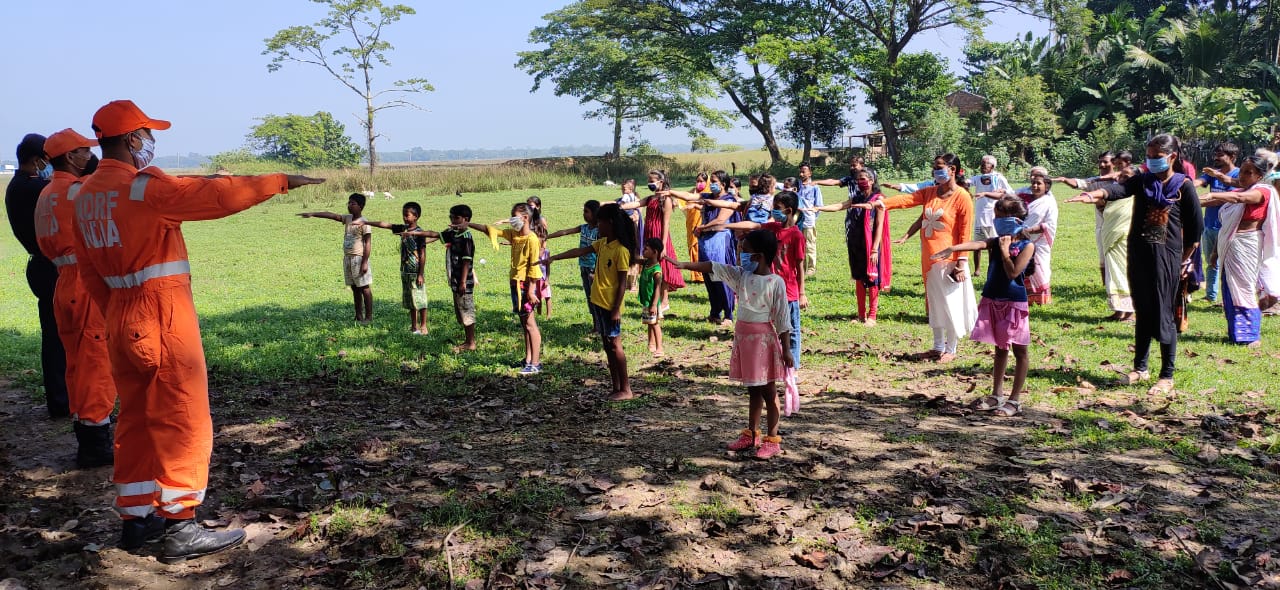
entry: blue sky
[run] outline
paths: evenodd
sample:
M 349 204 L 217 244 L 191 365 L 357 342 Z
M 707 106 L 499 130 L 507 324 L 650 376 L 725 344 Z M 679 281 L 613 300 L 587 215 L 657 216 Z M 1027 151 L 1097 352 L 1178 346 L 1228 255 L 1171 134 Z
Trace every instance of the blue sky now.
M 172 120 L 173 128 L 157 137 L 159 154 L 214 153 L 239 147 L 255 118 L 268 114 L 333 112 L 359 142 L 361 99 L 314 66 L 291 64 L 275 74 L 267 72 L 268 57 L 261 55 L 264 40 L 286 26 L 313 23 L 324 14 L 321 6 L 305 0 L 222 0 L 215 2 L 124 0 L 110 3 L 75 0 L 55 6 L 45 3 L 8 3 L 0 17 L 0 50 L 8 62 L 5 85 L 0 92 L 0 144 L 11 147 L 27 132 L 49 133 L 70 126 L 87 135 L 92 112 L 110 99 L 131 98 L 153 117 Z M 513 66 L 518 51 L 529 49 L 527 33 L 542 22 L 540 16 L 564 6 L 568 0 L 432 2 L 401 0 L 419 11 L 389 29 L 384 37 L 396 46 L 391 67 L 375 73 L 384 81 L 425 76 L 437 90 L 418 98 L 427 111 L 391 110 L 379 115 L 379 150 L 526 147 L 609 144 L 611 124 L 581 118 L 582 109 L 572 97 L 557 98 L 546 89 L 530 94 L 531 78 Z M 932 50 L 957 59 L 965 41 L 959 30 L 923 35 L 909 50 Z M 1006 41 L 1039 24 L 1028 16 L 996 15 L 987 38 Z M 648 124 L 643 136 L 656 144 L 688 142 L 686 132 Z M 761 144 L 756 132 L 740 127 L 712 134 L 720 141 L 754 147 Z M 861 113 L 855 117 L 859 131 L 870 127 Z M 7 146 L 2 159 L 13 158 Z

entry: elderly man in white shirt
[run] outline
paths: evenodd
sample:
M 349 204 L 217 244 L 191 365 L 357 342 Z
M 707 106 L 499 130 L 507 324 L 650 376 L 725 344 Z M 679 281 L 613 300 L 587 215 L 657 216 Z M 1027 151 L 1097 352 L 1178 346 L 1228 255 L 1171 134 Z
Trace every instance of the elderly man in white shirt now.
M 970 188 L 975 200 L 974 206 L 975 218 L 973 240 L 983 240 L 998 237 L 994 227 L 994 205 L 1002 197 L 1015 195 L 1014 191 L 1005 177 L 995 170 L 998 161 L 991 155 L 984 155 L 981 160 L 979 172 L 970 177 Z M 981 250 L 973 254 L 975 273 L 980 269 Z

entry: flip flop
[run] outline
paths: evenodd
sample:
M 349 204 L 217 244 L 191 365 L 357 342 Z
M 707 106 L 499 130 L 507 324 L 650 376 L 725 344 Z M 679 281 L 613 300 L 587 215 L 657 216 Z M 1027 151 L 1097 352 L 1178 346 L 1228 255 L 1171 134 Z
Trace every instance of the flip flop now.
M 1020 415 L 1022 412 L 1022 402 L 1015 400 L 1006 400 L 1002 405 L 994 410 L 995 415 L 1003 417 L 1014 417 Z
M 972 405 L 973 409 L 980 411 L 989 411 L 994 410 L 1004 405 L 1005 401 L 1009 398 L 1002 396 L 987 396 L 974 401 Z
M 1174 383 L 1172 379 L 1167 379 L 1161 378 L 1148 391 L 1148 395 L 1167 394 L 1172 392 L 1174 388 Z
M 1126 385 L 1132 385 L 1150 380 L 1150 375 L 1149 371 L 1130 371 L 1128 374 L 1121 378 L 1121 384 Z

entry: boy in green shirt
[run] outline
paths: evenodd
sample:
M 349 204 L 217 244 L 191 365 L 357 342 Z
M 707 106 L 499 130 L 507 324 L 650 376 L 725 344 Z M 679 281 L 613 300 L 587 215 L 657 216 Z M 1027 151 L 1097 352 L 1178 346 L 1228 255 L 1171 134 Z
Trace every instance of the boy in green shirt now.
M 660 260 L 665 248 L 661 238 L 650 238 L 644 242 L 643 254 L 644 260 L 643 267 L 638 277 L 639 297 L 642 307 L 642 321 L 648 328 L 648 347 L 655 357 L 660 358 L 664 356 L 660 321 L 661 317 L 658 307 L 664 288 Z

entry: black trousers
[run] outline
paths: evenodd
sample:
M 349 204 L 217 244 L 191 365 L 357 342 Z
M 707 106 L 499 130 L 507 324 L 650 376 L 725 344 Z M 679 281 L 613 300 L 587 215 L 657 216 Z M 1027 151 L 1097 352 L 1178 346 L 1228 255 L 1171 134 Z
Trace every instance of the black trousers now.
M 1135 348 L 1134 371 L 1147 371 L 1151 342 L 1157 338 L 1154 334 L 1148 334 L 1138 329 L 1135 335 Z M 1161 362 L 1161 368 L 1158 375 L 1158 379 L 1173 379 L 1177 353 L 1177 339 L 1170 343 L 1159 343 Z
M 42 257 L 34 257 L 29 260 L 26 270 L 26 276 L 29 287 L 37 299 L 39 319 L 41 331 L 41 366 L 47 406 L 51 417 L 67 417 L 70 413 L 66 380 L 66 353 L 58 334 L 58 330 L 54 313 L 54 294 L 58 273 L 57 268 L 48 260 Z

